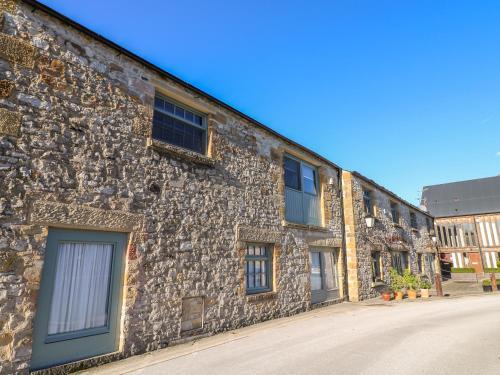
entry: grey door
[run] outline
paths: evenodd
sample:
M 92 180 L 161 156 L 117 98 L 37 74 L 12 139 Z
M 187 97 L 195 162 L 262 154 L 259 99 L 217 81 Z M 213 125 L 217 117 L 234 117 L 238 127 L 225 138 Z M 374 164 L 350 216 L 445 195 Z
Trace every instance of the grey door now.
M 123 233 L 50 229 L 47 241 L 44 265 L 38 299 L 33 338 L 32 371 L 116 351 L 118 347 L 122 283 L 127 235 Z
M 337 251 L 331 250 L 322 250 L 314 249 L 310 251 L 310 259 L 311 269 L 310 273 L 311 285 L 311 295 L 312 303 L 318 303 L 339 298 L 338 279 L 338 269 L 337 265 L 338 255 Z

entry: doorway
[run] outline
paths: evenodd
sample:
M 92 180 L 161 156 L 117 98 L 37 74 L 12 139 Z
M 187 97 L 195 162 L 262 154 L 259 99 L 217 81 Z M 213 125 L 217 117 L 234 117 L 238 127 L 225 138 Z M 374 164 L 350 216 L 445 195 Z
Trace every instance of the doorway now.
M 311 283 L 311 298 L 313 304 L 319 303 L 339 298 L 338 264 L 338 251 L 331 249 L 321 249 L 315 248 L 310 250 L 310 257 L 311 271 L 310 275 Z
M 56 229 L 50 228 L 48 236 L 33 335 L 32 370 L 50 367 L 116 351 L 118 350 L 120 312 L 127 234 L 121 233 Z

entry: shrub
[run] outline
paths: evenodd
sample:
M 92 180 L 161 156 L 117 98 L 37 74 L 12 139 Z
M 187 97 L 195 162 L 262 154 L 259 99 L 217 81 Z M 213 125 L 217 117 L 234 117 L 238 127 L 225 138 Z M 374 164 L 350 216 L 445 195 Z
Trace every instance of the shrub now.
M 420 285 L 420 281 L 419 277 L 411 273 L 412 272 L 409 269 L 405 270 L 403 275 L 404 285 L 410 290 L 415 290 L 419 289 Z
M 420 289 L 430 289 L 432 285 L 429 281 L 425 280 L 421 280 L 420 287 Z
M 485 286 L 491 286 L 491 281 L 488 279 L 486 279 L 482 281 L 482 285 Z
M 396 292 L 401 291 L 404 287 L 404 281 L 402 276 L 398 274 L 397 270 L 393 269 L 395 268 L 390 268 L 390 269 L 391 289 Z
M 485 268 L 484 272 L 487 273 L 500 273 L 500 268 Z
M 496 264 L 497 268 L 500 268 L 500 261 L 497 261 Z
M 456 268 L 452 267 L 451 270 L 452 273 L 475 273 L 475 269 L 473 268 Z

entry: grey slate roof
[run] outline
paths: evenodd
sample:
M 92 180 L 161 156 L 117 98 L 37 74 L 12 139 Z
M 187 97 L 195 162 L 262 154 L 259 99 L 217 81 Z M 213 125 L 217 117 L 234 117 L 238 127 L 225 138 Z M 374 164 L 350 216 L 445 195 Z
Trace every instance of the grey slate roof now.
M 436 217 L 445 217 L 466 215 L 492 213 L 496 213 L 500 212 L 500 174 L 499 176 L 456 182 L 429 186 L 425 186 L 422 193 L 421 206 L 427 209 L 429 213 Z

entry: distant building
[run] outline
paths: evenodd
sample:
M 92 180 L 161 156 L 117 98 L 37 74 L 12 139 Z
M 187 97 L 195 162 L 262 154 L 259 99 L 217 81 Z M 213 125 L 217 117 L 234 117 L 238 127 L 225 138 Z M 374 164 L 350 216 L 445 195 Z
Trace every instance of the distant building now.
M 491 272 L 493 268 L 497 268 L 500 257 L 500 176 L 428 186 L 423 188 L 421 206 L 435 217 L 436 230 L 444 271 L 447 265 L 456 269 L 473 268 L 476 275 L 460 273 L 460 277 L 452 272 L 452 278 L 476 278 L 478 274 L 482 276 L 484 272 Z

